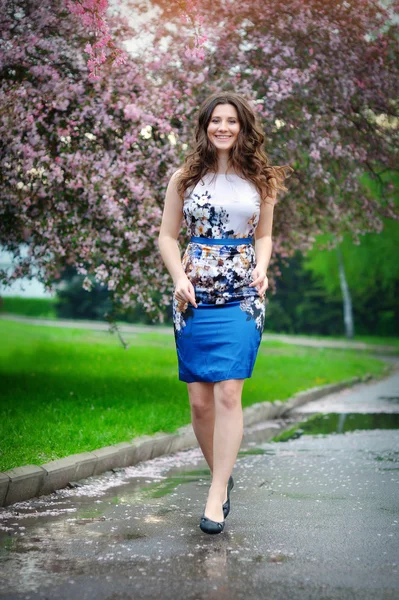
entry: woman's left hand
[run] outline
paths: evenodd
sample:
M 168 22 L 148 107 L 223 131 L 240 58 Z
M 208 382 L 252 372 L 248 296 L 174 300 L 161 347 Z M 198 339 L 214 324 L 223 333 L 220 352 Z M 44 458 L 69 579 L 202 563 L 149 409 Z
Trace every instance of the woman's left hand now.
M 265 272 L 260 267 L 256 266 L 252 272 L 252 276 L 253 282 L 248 285 L 251 287 L 256 287 L 260 297 L 263 301 L 266 290 L 267 290 L 268 286 L 268 278 Z

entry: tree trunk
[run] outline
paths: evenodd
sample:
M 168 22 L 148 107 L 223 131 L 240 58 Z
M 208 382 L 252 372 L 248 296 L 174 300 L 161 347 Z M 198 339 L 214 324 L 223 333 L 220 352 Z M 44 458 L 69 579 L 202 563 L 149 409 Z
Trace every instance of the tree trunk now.
M 352 339 L 354 336 L 354 323 L 353 316 L 352 303 L 350 291 L 346 277 L 342 254 L 341 250 L 339 246 L 337 246 L 338 263 L 339 267 L 339 273 L 340 285 L 342 294 L 343 302 L 343 313 L 345 329 L 345 334 L 348 339 Z

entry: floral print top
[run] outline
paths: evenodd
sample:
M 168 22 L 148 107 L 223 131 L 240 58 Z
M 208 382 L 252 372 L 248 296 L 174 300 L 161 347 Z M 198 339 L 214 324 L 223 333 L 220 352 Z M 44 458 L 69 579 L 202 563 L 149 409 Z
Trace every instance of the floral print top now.
M 183 212 L 189 233 L 193 236 L 212 238 L 240 238 L 253 237 L 260 216 L 260 196 L 255 186 L 250 182 L 235 174 L 206 174 L 186 196 L 184 201 Z
M 254 320 L 259 331 L 263 330 L 265 311 L 264 301 L 260 299 L 256 288 L 248 286 L 252 281 L 252 272 L 256 265 L 256 258 L 253 244 L 249 242 L 237 245 L 216 245 L 204 243 L 190 242 L 185 251 L 182 261 L 183 268 L 194 287 L 197 305 L 225 305 L 235 302 L 248 315 L 248 319 Z M 183 213 L 190 234 L 195 237 L 224 239 L 233 238 L 252 238 L 259 220 L 261 199 L 256 187 L 250 182 L 236 175 L 220 175 L 208 174 L 186 195 L 183 207 Z M 176 336 L 183 330 L 192 312 L 191 304 L 180 310 L 174 298 L 173 309 L 175 330 Z

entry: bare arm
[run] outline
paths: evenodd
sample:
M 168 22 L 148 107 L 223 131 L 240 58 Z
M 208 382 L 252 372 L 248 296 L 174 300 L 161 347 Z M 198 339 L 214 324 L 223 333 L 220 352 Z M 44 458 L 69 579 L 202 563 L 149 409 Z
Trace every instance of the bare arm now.
M 183 209 L 182 202 L 177 191 L 177 179 L 179 171 L 175 171 L 170 180 L 166 191 L 165 202 L 161 226 L 158 240 L 158 244 L 163 261 L 171 276 L 175 287 L 175 295 L 179 302 L 180 306 L 189 300 L 196 307 L 194 287 L 189 280 L 182 267 L 180 251 L 177 239 L 179 234 L 183 217 Z
M 261 204 L 259 221 L 255 233 L 255 244 L 256 266 L 252 274 L 253 281 L 249 286 L 256 287 L 261 298 L 263 298 L 268 286 L 268 279 L 266 274 L 272 252 L 272 231 L 274 207 L 276 200 L 276 191 L 273 195 Z

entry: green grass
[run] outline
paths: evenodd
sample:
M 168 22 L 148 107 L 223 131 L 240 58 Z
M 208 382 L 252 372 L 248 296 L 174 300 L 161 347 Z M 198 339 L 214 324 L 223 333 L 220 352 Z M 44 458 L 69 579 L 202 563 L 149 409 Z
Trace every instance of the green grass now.
M 57 300 L 57 297 L 49 298 L 32 298 L 16 296 L 6 296 L 1 298 L 2 306 L 0 303 L 0 313 L 7 313 L 30 317 L 38 317 L 57 320 L 56 312 L 54 307 Z M 355 335 L 353 341 L 377 345 L 389 345 L 397 348 L 399 354 L 399 337 L 385 337 L 377 336 Z M 332 336 L 308 335 L 304 333 L 298 335 L 311 339 L 322 339 L 348 341 L 345 336 Z M 126 325 L 126 321 L 116 321 L 121 325 Z M 153 326 L 155 330 L 163 325 L 155 324 Z M 276 334 L 276 332 L 266 330 L 265 333 Z
M 303 338 L 307 338 L 310 340 L 318 340 L 341 341 L 350 343 L 351 341 L 356 342 L 362 342 L 367 344 L 374 345 L 377 347 L 382 345 L 385 346 L 391 346 L 399 351 L 399 337 L 389 337 L 366 335 L 355 335 L 352 340 L 348 340 L 345 336 L 341 336 L 311 335 L 304 333 L 302 333 L 297 336 Z M 273 331 L 269 331 L 265 330 L 264 334 L 277 335 L 277 333 Z M 281 334 L 289 336 L 293 334 Z
M 15 296 L 2 296 L 1 301 L 0 312 L 21 315 L 31 317 L 36 317 L 57 318 L 56 315 L 55 306 L 56 298 L 30 298 Z
M 364 343 L 376 345 L 383 345 L 396 347 L 399 351 L 399 337 L 389 337 L 375 336 L 359 335 L 354 338 L 355 341 L 365 342 Z M 347 339 L 345 338 L 335 338 L 338 339 Z
M 185 384 L 177 380 L 177 362 L 173 336 L 155 333 L 135 334 L 123 334 L 130 347 L 126 352 L 115 335 L 105 332 L 30 325 L 1 319 L 0 332 L 2 342 L 0 349 L 0 471 L 29 463 L 40 464 L 74 453 L 93 450 L 97 448 L 159 431 L 173 432 L 179 427 L 190 422 L 190 412 Z M 297 347 L 277 342 L 265 343 L 261 345 L 253 376 L 244 383 L 243 406 L 263 401 L 288 398 L 300 390 L 369 373 L 379 377 L 385 371 L 385 364 L 366 353 L 338 350 Z

